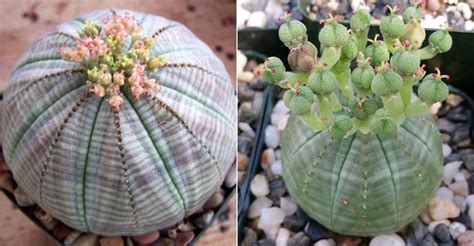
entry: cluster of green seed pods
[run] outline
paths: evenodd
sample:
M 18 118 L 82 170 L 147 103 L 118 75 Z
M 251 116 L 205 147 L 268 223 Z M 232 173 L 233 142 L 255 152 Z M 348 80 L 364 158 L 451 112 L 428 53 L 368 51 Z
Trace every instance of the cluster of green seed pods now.
M 433 103 L 444 101 L 448 94 L 448 87 L 442 80 L 450 77 L 439 72 L 427 75 L 422 61 L 449 50 L 452 45 L 452 39 L 447 29 L 438 30 L 429 36 L 429 44 L 425 47 L 421 47 L 426 36 L 425 30 L 420 24 L 421 14 L 417 6 L 409 6 L 400 17 L 397 7 L 389 7 L 390 13 L 382 18 L 380 24 L 381 40 L 378 33 L 372 40 L 367 37 L 371 19 L 370 13 L 364 9 L 357 9 L 350 21 L 350 30 L 331 16 L 323 22 L 324 26 L 317 35 L 321 45 L 319 49 L 309 41 L 306 28 L 302 22 L 292 19 L 287 14 L 280 19 L 284 22 L 279 29 L 279 38 L 289 48 L 288 63 L 292 71 L 286 71 L 284 64 L 278 57 L 270 57 L 265 61 L 263 74 L 265 79 L 287 90 L 284 95 L 284 103 L 309 127 L 317 131 L 326 130 L 331 132 L 334 139 L 341 139 L 359 131 L 363 133 L 373 132 L 382 137 L 395 137 L 397 128 L 409 116 L 428 112 Z M 418 97 L 413 92 L 414 86 L 418 86 Z

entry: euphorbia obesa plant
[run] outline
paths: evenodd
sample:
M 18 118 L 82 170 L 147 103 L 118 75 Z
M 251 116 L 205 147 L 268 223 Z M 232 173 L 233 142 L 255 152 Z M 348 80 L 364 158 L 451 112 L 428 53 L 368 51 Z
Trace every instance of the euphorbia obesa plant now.
M 18 185 L 46 212 L 76 230 L 104 235 L 139 235 L 178 225 L 185 218 L 200 210 L 203 204 L 221 185 L 235 158 L 235 95 L 228 75 L 222 63 L 205 44 L 181 24 L 161 17 L 131 11 L 104 9 L 84 15 L 60 25 L 35 41 L 15 67 L 4 95 L 5 107 L 2 116 L 2 134 L 3 153 Z
M 365 9 L 357 9 L 350 22 L 350 30 L 331 17 L 326 21 L 318 36 L 321 46 L 319 50 L 308 39 L 304 24 L 285 15 L 279 31 L 280 40 L 291 50 L 287 60 L 293 71 L 287 72 L 281 60 L 272 56 L 265 61 L 263 74 L 267 80 L 285 89 L 284 101 L 294 114 L 289 121 L 282 140 L 282 153 L 283 177 L 290 193 L 301 207 L 312 217 L 330 229 L 343 234 L 366 236 L 397 231 L 411 221 L 424 209 L 440 182 L 442 165 L 442 156 L 440 135 L 429 114 L 431 104 L 445 100 L 448 94 L 447 86 L 443 81 L 447 76 L 439 73 L 427 74 L 420 62 L 450 49 L 452 40 L 447 30 L 438 30 L 429 37 L 429 46 L 420 48 L 426 33 L 420 25 L 420 16 L 416 7 L 409 7 L 403 15 L 403 21 L 397 14 L 396 6 L 381 20 L 380 29 L 384 40 L 377 35 L 371 39 L 367 39 L 371 16 Z M 413 92 L 413 87 L 419 84 L 417 97 Z

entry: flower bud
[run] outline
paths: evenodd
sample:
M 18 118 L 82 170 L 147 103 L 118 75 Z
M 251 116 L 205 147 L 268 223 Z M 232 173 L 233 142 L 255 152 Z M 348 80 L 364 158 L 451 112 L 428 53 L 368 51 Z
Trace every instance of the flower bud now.
M 410 19 L 413 18 L 418 21 L 420 21 L 422 16 L 422 15 L 420 11 L 417 7 L 413 6 L 410 6 L 404 10 L 403 15 L 403 19 L 404 23 L 409 23 Z
M 151 91 L 155 90 L 156 86 L 156 80 L 154 79 L 150 79 L 146 81 L 144 85 L 144 89 L 149 90 L 147 91 Z
M 353 39 L 350 39 L 342 46 L 341 51 L 341 59 L 347 61 L 351 61 L 355 58 L 356 58 L 358 51 L 356 44 Z
M 105 86 L 109 85 L 112 81 L 112 75 L 108 72 L 104 70 L 101 69 L 99 72 L 98 79 L 98 83 Z
M 368 28 L 370 24 L 371 18 L 370 12 L 365 9 L 358 9 L 351 18 L 350 23 L 351 30 L 355 32 L 359 32 L 364 30 Z
M 425 29 L 421 26 L 420 21 L 414 20 L 416 19 L 411 18 L 409 22 L 404 26 L 404 30 L 402 35 L 400 37 L 401 40 L 408 40 L 409 44 L 412 45 L 413 48 L 418 49 L 421 47 L 424 40 L 426 36 Z
M 88 80 L 93 81 L 91 82 L 95 82 L 97 81 L 99 76 L 99 72 L 97 67 L 94 67 L 92 68 L 88 70 L 87 69 Z
M 327 70 L 322 68 L 320 68 L 310 73 L 312 74 L 309 75 L 309 76 L 307 80 L 306 86 L 310 88 L 315 94 L 326 95 L 324 94 L 329 94 L 335 90 L 337 86 L 337 80 L 333 74 Z
M 132 68 L 134 64 L 132 60 L 126 56 L 124 56 L 120 59 L 119 64 L 121 69 L 122 68 L 123 70 L 127 70 Z
M 303 45 L 297 48 L 291 49 L 291 50 L 288 56 L 288 62 L 290 66 L 293 70 L 299 71 L 306 72 L 310 71 L 314 66 L 315 64 L 316 50 L 312 46 L 307 44 L 303 44 Z
M 357 87 L 365 89 L 370 89 L 371 87 L 372 81 L 375 76 L 375 72 L 373 68 L 371 66 L 367 65 L 365 66 L 359 66 L 353 70 L 351 75 L 352 81 Z
M 113 75 L 113 80 L 114 84 L 119 85 L 117 86 L 121 86 L 123 85 L 125 80 L 125 76 L 124 76 L 123 72 L 115 72 Z
M 372 66 L 380 66 L 382 62 L 388 61 L 390 56 L 387 45 L 382 41 L 378 40 L 375 40 L 372 44 L 367 47 L 365 51 L 365 57 L 370 57 Z
M 332 137 L 335 139 L 342 139 L 346 135 L 348 131 L 352 129 L 352 122 L 351 118 L 346 115 L 339 115 L 334 118 L 331 129 Z
M 395 39 L 400 37 L 403 34 L 404 30 L 404 26 L 403 21 L 393 12 L 387 16 L 382 17 L 380 25 L 380 31 L 383 33 L 384 37 L 387 37 Z
M 99 34 L 100 30 L 100 26 L 95 24 L 91 21 L 90 20 L 86 20 L 84 26 L 83 31 L 82 31 L 84 35 L 89 36 L 97 36 Z
M 283 23 L 280 27 L 278 32 L 280 40 L 289 48 L 295 48 L 304 43 L 307 41 L 306 27 L 303 23 L 297 20 L 291 20 L 291 21 Z
M 318 38 L 322 45 L 326 47 L 330 47 L 341 46 L 345 44 L 349 39 L 349 35 L 348 31 L 346 27 L 339 23 L 334 19 L 329 19 L 324 26 L 320 31 L 318 35 Z
M 428 103 L 442 102 L 446 99 L 449 93 L 448 86 L 442 81 L 442 77 L 435 74 L 429 74 L 423 79 L 421 84 L 418 89 L 418 94 L 421 100 Z
M 447 29 L 443 29 L 445 30 L 439 30 L 433 33 L 429 36 L 429 41 L 430 45 L 436 49 L 439 53 L 443 53 L 449 51 L 452 46 L 452 38 Z
M 398 92 L 403 84 L 403 80 L 401 76 L 397 73 L 390 69 L 384 68 L 383 68 L 379 70 L 379 71 L 372 81 L 372 83 L 371 88 L 374 93 L 380 96 L 384 96 L 392 94 Z
M 304 86 L 300 86 L 294 90 L 287 90 L 284 95 L 284 102 L 287 107 L 293 112 L 298 115 L 300 115 L 308 113 L 311 109 L 311 107 L 313 103 L 313 97 L 314 95 L 312 91 L 308 87 Z
M 376 114 L 376 117 L 375 117 L 370 121 L 369 126 L 371 131 L 376 134 L 382 139 L 386 139 L 395 137 L 397 134 L 397 125 L 394 119 L 387 115 L 384 114 L 386 114 L 383 110 L 379 110 Z M 384 113 L 377 113 L 379 112 L 383 112 Z
M 263 68 L 263 78 L 267 81 L 271 83 L 274 83 L 279 82 L 285 79 L 285 72 L 286 70 L 283 63 L 279 58 L 275 57 L 270 57 L 265 60 L 265 62 Z
M 114 84 L 110 84 L 109 86 L 108 84 L 106 91 L 108 95 L 118 95 L 120 92 L 120 87 L 118 85 Z
M 118 95 L 112 95 L 108 100 L 109 105 L 116 111 L 119 111 L 121 106 L 123 105 L 124 101 L 122 97 Z
M 150 58 L 147 63 L 147 68 L 151 69 L 149 70 L 154 70 L 162 66 L 163 65 L 163 60 L 157 55 Z
M 102 97 L 104 96 L 106 92 L 104 87 L 102 85 L 94 83 L 95 84 L 92 84 L 90 88 L 90 92 L 94 93 L 97 96 Z
M 131 87 L 131 91 L 135 98 L 139 98 L 145 91 L 144 91 L 143 87 L 137 84 L 133 84 Z
M 406 76 L 413 75 L 419 67 L 421 61 L 418 55 L 414 54 L 412 51 L 404 50 L 399 50 L 392 56 L 391 61 L 391 63 L 399 73 Z

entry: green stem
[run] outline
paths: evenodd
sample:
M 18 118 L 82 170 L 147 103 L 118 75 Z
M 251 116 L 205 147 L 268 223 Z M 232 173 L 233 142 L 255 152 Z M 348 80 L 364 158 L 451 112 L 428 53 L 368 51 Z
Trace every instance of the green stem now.
M 430 108 L 426 103 L 421 101 L 421 100 L 418 99 L 413 101 L 407 106 L 406 111 L 407 115 L 418 115 L 430 112 Z
M 301 115 L 301 118 L 304 124 L 310 128 L 316 131 L 318 131 L 322 130 L 324 125 L 323 124 L 319 117 L 314 113 L 314 109 L 312 106 L 312 109 L 307 113 L 303 115 Z
M 419 56 L 421 60 L 425 60 L 430 59 L 437 55 L 438 53 L 436 50 L 429 46 L 427 46 L 425 47 L 414 51 L 415 55 Z
M 396 93 L 388 96 L 382 96 L 382 101 L 385 109 L 392 114 L 393 117 L 395 118 L 401 114 L 403 114 L 404 110 L 405 107 L 401 96 L 399 92 Z
M 353 89 L 351 83 L 350 77 L 351 75 L 350 68 L 347 68 L 345 71 L 339 72 L 334 73 L 338 82 L 340 90 L 341 90 L 342 94 L 345 98 L 349 98 L 352 97 L 353 93 Z
M 384 35 L 384 41 L 387 46 L 388 49 L 391 54 L 395 54 L 394 53 L 401 45 L 400 40 L 398 38 L 394 38 L 386 37 Z
M 318 109 L 320 116 L 321 119 L 326 119 L 330 117 L 332 113 L 332 105 L 330 99 L 331 98 L 327 95 L 317 95 L 318 105 Z
M 369 29 L 370 28 L 366 28 L 366 29 L 359 32 L 354 32 L 354 35 L 356 40 L 356 44 L 358 52 L 366 53 L 365 52 L 366 46 Z
M 332 110 L 333 112 L 337 112 L 342 110 L 342 106 L 339 100 L 335 94 L 334 92 L 330 94 L 330 101 L 332 106 Z
M 338 61 L 340 59 L 341 51 L 341 47 L 326 47 L 323 52 L 321 58 L 321 62 L 326 65 L 328 69 L 332 68 Z

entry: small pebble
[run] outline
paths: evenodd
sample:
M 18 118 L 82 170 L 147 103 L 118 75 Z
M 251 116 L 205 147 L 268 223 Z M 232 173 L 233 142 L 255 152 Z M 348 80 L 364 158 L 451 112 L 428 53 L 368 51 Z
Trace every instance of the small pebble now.
M 457 239 L 458 245 L 461 246 L 470 246 L 474 245 L 474 231 L 470 230 L 461 234 Z
M 106 237 L 100 238 L 100 246 L 123 246 L 124 244 L 122 237 L 118 236 L 113 236 L 115 237 Z
M 455 194 L 453 201 L 454 204 L 458 207 L 461 212 L 465 211 L 465 210 L 467 206 L 467 204 L 465 200 L 462 196 L 456 195 Z
M 212 210 L 211 210 L 204 212 L 204 213 L 193 220 L 193 224 L 198 228 L 203 228 L 210 223 L 214 215 L 214 211 Z
M 290 238 L 290 231 L 288 229 L 284 228 L 280 228 L 278 231 L 278 233 L 275 242 L 276 242 L 276 246 L 287 246 L 289 238 Z
M 454 239 L 456 239 L 463 233 L 467 230 L 465 226 L 461 223 L 457 222 L 454 222 L 449 225 L 449 232 Z
M 225 193 L 224 190 L 220 189 L 220 190 L 216 192 L 204 203 L 203 208 L 204 209 L 209 210 L 207 209 L 212 209 L 217 207 L 223 202 Z
M 268 125 L 265 130 L 265 143 L 268 148 L 272 148 L 274 149 L 278 147 L 280 143 L 281 136 L 279 131 L 277 127 L 272 125 Z
M 76 231 L 71 231 L 73 232 L 69 233 L 64 240 L 64 244 L 68 246 L 73 244 L 82 234 L 82 232 Z
M 88 233 L 81 236 L 74 242 L 74 246 L 95 246 L 99 244 L 99 239 L 97 235 L 91 234 Z
M 256 244 L 257 240 L 257 235 L 255 231 L 247 227 L 245 228 L 244 229 L 244 237 L 241 244 L 243 246 L 248 246 Z
M 248 163 L 248 157 L 246 155 L 239 152 L 238 155 L 238 170 L 241 171 L 246 171 Z
M 276 175 L 281 176 L 282 174 L 282 169 L 281 160 L 278 160 L 274 162 L 271 166 L 271 170 L 274 175 Z
M 284 183 L 283 179 L 279 178 L 281 179 L 276 179 L 271 181 L 270 184 L 270 191 L 272 200 L 277 203 L 279 202 L 281 197 L 286 194 L 287 190 L 287 189 Z
M 459 215 L 460 211 L 449 199 L 445 198 L 435 197 L 429 203 L 429 210 L 431 218 L 432 218 L 436 221 L 441 220 L 448 218 L 455 218 Z
M 259 217 L 261 214 L 262 209 L 271 207 L 273 203 L 273 201 L 265 196 L 261 196 L 263 197 L 258 197 L 253 201 L 248 210 L 247 216 L 252 219 L 255 218 Z
M 280 229 L 280 225 L 277 225 L 277 226 L 265 229 L 263 229 L 264 232 L 267 239 L 272 239 L 270 240 L 275 241 L 277 237 L 279 229 Z
M 150 244 L 158 240 L 160 236 L 160 234 L 158 231 L 154 231 L 156 232 L 153 232 L 138 236 L 133 236 L 132 239 L 135 242 L 141 244 Z
M 455 182 L 448 185 L 449 189 L 451 189 L 454 193 L 455 194 L 463 196 L 467 196 L 469 193 L 469 189 L 468 185 L 466 181 L 462 181 L 460 182 Z
M 11 193 L 14 193 L 14 182 L 10 173 L 4 173 L 0 174 L 0 188 L 5 190 Z
M 465 199 L 465 202 L 466 200 L 468 206 L 470 206 L 470 207 L 474 205 L 474 194 L 470 194 L 472 195 L 468 195 Z
M 446 103 L 453 107 L 456 107 L 464 101 L 463 97 L 459 96 L 460 95 L 450 93 L 446 99 Z
M 20 187 L 17 187 L 14 191 L 14 195 L 15 199 L 19 206 L 24 207 L 26 207 L 31 206 L 35 204 L 35 201 L 28 196 Z
M 436 239 L 442 242 L 447 242 L 451 240 L 450 233 L 447 225 L 443 223 L 440 223 L 436 225 L 434 229 L 434 235 Z
M 471 229 L 473 229 L 474 227 L 474 206 L 470 206 L 472 207 L 469 207 L 468 215 L 469 215 L 471 222 Z
M 251 72 L 249 71 L 245 71 L 241 73 L 238 76 L 238 80 L 242 82 L 249 83 L 253 80 L 254 76 L 255 75 Z
M 260 197 L 268 195 L 270 192 L 269 185 L 267 180 L 265 176 L 261 174 L 256 174 L 258 175 L 255 175 L 251 183 L 251 188 L 250 188 L 253 195 L 257 197 Z
M 378 246 L 382 245 L 387 246 L 404 246 L 406 245 L 404 241 L 400 236 L 396 234 L 392 234 L 388 235 L 384 234 L 385 235 L 380 235 L 373 238 L 372 239 L 370 242 L 369 246 Z
M 177 246 L 182 245 L 187 245 L 194 239 L 195 235 L 193 231 L 189 231 L 187 232 L 183 232 L 177 233 L 175 241 L 175 245 Z
M 229 170 L 227 174 L 225 179 L 225 183 L 224 183 L 227 188 L 231 188 L 236 185 L 237 180 L 236 171 L 237 173 L 235 162 Z
M 453 161 L 455 162 L 451 162 L 444 165 L 443 168 L 442 178 L 444 183 L 448 185 L 452 182 L 455 176 L 460 172 L 459 170 L 462 164 L 462 162 L 460 161 Z
M 438 188 L 437 193 L 436 191 L 436 196 L 439 197 L 444 197 L 452 201 L 454 197 L 454 192 L 446 187 L 443 186 L 443 187 Z
M 303 229 L 307 222 L 306 220 L 303 220 L 296 215 L 291 215 L 293 216 L 286 217 L 283 222 L 283 227 L 290 229 L 292 231 L 300 231 Z
M 268 148 L 264 150 L 261 157 L 261 165 L 262 169 L 266 170 L 270 170 L 271 169 L 271 165 L 276 161 L 276 157 L 274 149 L 270 148 Z
M 316 246 L 336 246 L 336 241 L 335 243 L 334 239 L 323 239 L 318 241 L 313 245 Z
M 265 12 L 261 11 L 257 11 L 252 13 L 251 14 L 247 21 L 247 26 L 250 27 L 255 27 L 264 28 L 267 22 L 267 15 Z
M 318 241 L 327 237 L 328 235 L 328 230 L 316 221 L 310 221 L 306 226 L 304 230 L 305 230 L 306 235 L 308 235 L 311 239 L 313 241 Z
M 442 220 L 438 221 L 434 221 L 429 224 L 427 228 L 430 233 L 433 234 L 434 234 L 435 230 L 435 227 L 439 224 L 446 224 L 444 225 L 448 226 L 450 225 L 450 221 L 448 220 Z
M 299 232 L 292 236 L 288 242 L 288 246 L 307 246 L 310 244 L 311 240 L 304 232 Z
M 258 224 L 258 228 L 263 229 L 268 229 L 276 227 L 280 225 L 283 221 L 285 217 L 286 216 L 284 211 L 280 208 L 276 207 L 272 207 L 270 208 L 264 208 L 261 210 L 261 214 L 260 219 Z
M 248 123 L 244 122 L 239 122 L 238 125 L 239 129 L 246 133 L 247 133 L 247 135 L 253 138 L 255 138 L 255 132 Z
M 442 145 L 443 157 L 445 157 L 449 156 L 452 152 L 452 150 L 450 146 L 446 144 L 444 144 Z
M 286 216 L 290 216 L 294 214 L 297 211 L 298 207 L 298 206 L 294 200 L 290 197 L 281 197 L 280 200 L 280 206 L 285 212 Z

